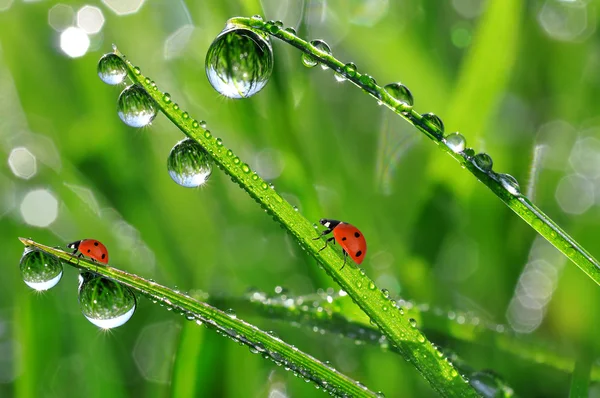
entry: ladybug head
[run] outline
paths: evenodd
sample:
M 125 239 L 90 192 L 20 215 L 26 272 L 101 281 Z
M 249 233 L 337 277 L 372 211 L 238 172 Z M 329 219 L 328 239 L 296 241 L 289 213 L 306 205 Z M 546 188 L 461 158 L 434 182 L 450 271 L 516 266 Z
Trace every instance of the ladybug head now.
M 339 224 L 340 224 L 340 221 L 335 220 L 331 219 L 320 219 L 319 222 L 325 227 L 329 229 L 333 229 L 334 228 Z
M 78 250 L 76 249 L 78 249 L 81 242 L 82 241 L 74 241 L 76 242 L 69 243 L 67 246 L 67 248 L 72 249 Z

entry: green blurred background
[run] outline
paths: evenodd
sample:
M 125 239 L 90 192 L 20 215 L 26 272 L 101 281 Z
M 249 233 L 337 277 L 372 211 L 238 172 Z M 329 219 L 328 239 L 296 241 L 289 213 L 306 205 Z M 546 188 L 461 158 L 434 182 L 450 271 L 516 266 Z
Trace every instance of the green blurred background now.
M 338 59 L 355 64 L 384 84 L 399 80 L 413 90 L 416 111 L 436 113 L 444 120 L 447 132 L 460 131 L 473 149 L 491 154 L 495 171 L 513 174 L 538 205 L 597 257 L 600 219 L 600 121 L 597 117 L 600 91 L 600 39 L 595 25 L 600 14 L 599 1 L 519 0 L 277 0 L 145 1 L 64 2 L 0 0 L 0 189 L 0 322 L 0 396 L 33 397 L 179 396 L 272 397 L 321 396 L 315 388 L 238 345 L 140 298 L 136 315 L 125 325 L 109 332 L 101 332 L 81 315 L 77 302 L 77 271 L 67 266 L 59 286 L 39 295 L 23 284 L 17 265 L 23 248 L 17 237 L 22 235 L 53 246 L 84 238 L 100 239 L 109 248 L 112 265 L 185 291 L 196 290 L 239 296 L 252 286 L 271 293 L 279 285 L 299 295 L 336 285 L 258 205 L 217 169 L 205 187 L 190 190 L 174 184 L 166 171 L 166 155 L 183 135 L 160 114 L 151 127 L 135 129 L 124 126 L 115 113 L 120 88 L 105 86 L 96 75 L 96 62 L 114 44 L 195 118 L 206 120 L 210 129 L 312 221 L 324 217 L 345 220 L 361 228 L 368 240 L 369 252 L 363 266 L 378 285 L 396 295 L 448 309 L 471 311 L 535 340 L 552 341 L 571 353 L 598 351 L 598 287 L 545 242 L 468 173 L 405 122 L 352 85 L 335 81 L 331 71 L 304 68 L 298 50 L 274 41 L 275 67 L 270 83 L 254 98 L 233 101 L 219 96 L 207 83 L 203 61 L 208 48 L 229 17 L 259 14 L 297 28 L 301 37 L 327 40 Z M 389 397 L 427 397 L 435 395 L 416 370 L 398 355 L 251 315 L 250 320 Z M 440 333 L 429 337 L 458 354 L 475 369 L 493 369 L 522 397 L 560 397 L 568 395 L 570 375 L 518 359 L 494 347 L 461 343 Z M 600 396 L 600 389 L 592 388 L 590 396 Z

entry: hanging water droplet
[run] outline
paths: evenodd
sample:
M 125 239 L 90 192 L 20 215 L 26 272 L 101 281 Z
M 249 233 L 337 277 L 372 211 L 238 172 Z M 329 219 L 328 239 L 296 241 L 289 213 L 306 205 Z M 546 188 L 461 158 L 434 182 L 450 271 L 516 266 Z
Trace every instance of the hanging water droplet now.
M 257 93 L 267 84 L 273 69 L 273 54 L 271 44 L 268 38 L 261 33 L 248 29 L 232 26 L 222 31 L 212 43 L 207 53 L 205 64 L 205 68 L 208 80 L 218 93 L 230 98 L 247 98 Z
M 466 143 L 466 139 L 460 133 L 456 132 L 445 137 L 445 142 L 446 144 L 452 151 L 456 153 L 460 153 L 465 149 Z
M 346 80 L 346 78 L 343 74 L 339 72 L 335 72 L 334 75 L 335 80 L 338 82 L 342 82 Z
M 176 183 L 184 187 L 197 187 L 206 183 L 212 172 L 212 163 L 209 155 L 200 144 L 190 138 L 186 138 L 178 142 L 171 150 L 167 162 L 167 166 L 169 174 Z
M 331 55 L 332 51 L 327 43 L 321 40 L 314 40 L 309 43 L 320 51 L 329 55 Z M 307 67 L 314 67 L 319 63 L 317 59 L 313 56 L 304 52 L 302 55 L 302 63 Z M 328 67 L 322 63 L 322 69 L 327 69 Z
M 512 397 L 514 392 L 513 389 L 506 385 L 504 381 L 497 375 L 491 371 L 480 371 L 472 374 L 469 379 L 469 384 L 485 398 Z
M 388 93 L 389 95 L 393 97 L 397 100 L 405 105 L 412 107 L 414 103 L 414 100 L 412 94 L 408 88 L 404 85 L 400 83 L 389 83 L 384 88 Z
M 103 82 L 110 85 L 116 85 L 123 82 L 127 75 L 127 68 L 125 62 L 117 55 L 113 53 L 106 54 L 99 60 L 97 70 L 98 75 Z
M 156 103 L 144 89 L 143 87 L 137 84 L 134 84 L 124 89 L 119 96 L 117 106 L 119 118 L 126 124 L 132 127 L 144 127 L 151 123 L 156 116 L 158 111 Z
M 432 113 L 427 113 L 422 115 L 422 120 L 425 121 L 434 126 L 439 130 L 439 134 L 435 134 L 437 138 L 442 138 L 444 131 L 444 125 L 441 119 L 436 115 Z
M 515 196 L 520 195 L 520 187 L 518 182 L 512 175 L 508 174 L 498 174 L 498 179 L 503 187 L 510 193 Z
M 80 307 L 83 314 L 90 322 L 99 327 L 105 329 L 111 329 L 122 325 L 130 319 L 135 311 L 136 307 L 136 300 L 134 295 L 129 288 L 111 280 L 88 273 L 84 273 L 80 275 L 80 282 L 78 294 Z
M 30 287 L 38 291 L 45 291 L 57 285 L 63 274 L 63 270 L 62 263 L 56 257 L 36 249 L 26 248 L 24 253 L 20 261 L 20 269 L 24 282 Z
M 485 172 L 488 172 L 492 170 L 493 164 L 492 158 L 487 154 L 485 153 L 478 153 L 473 159 L 473 161 L 476 167 Z

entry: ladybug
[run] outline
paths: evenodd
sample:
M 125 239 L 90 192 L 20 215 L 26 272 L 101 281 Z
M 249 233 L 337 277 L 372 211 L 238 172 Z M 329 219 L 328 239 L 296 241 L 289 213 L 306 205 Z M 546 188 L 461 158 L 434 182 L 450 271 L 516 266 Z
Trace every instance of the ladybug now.
M 67 245 L 67 248 L 74 249 L 73 254 L 74 254 L 78 251 L 80 252 L 78 257 L 85 256 L 90 258 L 93 260 L 103 264 L 108 264 L 108 253 L 107 249 L 104 244 L 103 244 L 97 240 L 91 239 L 83 239 L 85 240 L 76 241 Z
M 353 225 L 341 221 L 330 219 L 322 219 L 318 222 L 328 229 L 322 232 L 320 236 L 313 239 L 316 240 L 323 236 L 333 232 L 333 236 L 327 239 L 323 248 L 318 251 L 320 251 L 326 248 L 329 242 L 339 243 L 343 250 L 344 258 L 344 264 L 342 268 L 345 266 L 347 256 L 350 255 L 354 262 L 360 265 L 362 263 L 367 251 L 367 246 L 366 241 L 362 233 Z

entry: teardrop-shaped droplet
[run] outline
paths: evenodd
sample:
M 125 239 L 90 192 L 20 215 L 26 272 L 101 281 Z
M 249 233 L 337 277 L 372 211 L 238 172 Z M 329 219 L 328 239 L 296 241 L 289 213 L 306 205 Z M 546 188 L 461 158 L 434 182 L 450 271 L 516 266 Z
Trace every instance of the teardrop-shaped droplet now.
M 124 61 L 117 55 L 113 53 L 106 54 L 99 60 L 97 70 L 98 75 L 103 82 L 110 85 L 116 85 L 122 83 L 127 75 L 127 69 Z
M 335 72 L 334 75 L 335 78 L 337 82 L 342 82 L 346 80 L 346 78 L 343 74 L 339 72 Z
M 476 167 L 485 172 L 488 172 L 492 170 L 493 164 L 492 158 L 487 154 L 485 153 L 480 153 L 476 155 L 475 155 L 473 159 L 473 161 Z
M 387 91 L 389 95 L 393 97 L 400 102 L 408 106 L 413 106 L 414 100 L 412 94 L 408 88 L 404 85 L 400 83 L 390 83 L 383 88 Z
M 446 144 L 453 152 L 457 153 L 461 153 L 465 149 L 466 143 L 466 139 L 460 133 L 456 132 L 445 137 L 445 140 Z
M 498 179 L 503 187 L 510 193 L 515 196 L 520 195 L 520 187 L 518 182 L 512 175 L 508 174 L 498 174 Z
M 247 98 L 257 93 L 267 84 L 273 69 L 273 52 L 269 39 L 261 33 L 249 29 L 233 26 L 222 31 L 212 43 L 207 53 L 205 64 L 205 69 L 209 82 L 218 93 L 230 98 Z
M 323 53 L 330 54 L 332 53 L 331 49 L 327 43 L 321 40 L 314 40 L 309 43 L 312 45 Z M 311 55 L 303 52 L 302 57 L 302 63 L 307 67 L 314 67 L 319 63 L 317 59 Z M 327 69 L 327 66 L 322 64 L 323 69 Z
M 20 269 L 24 282 L 30 287 L 38 291 L 45 291 L 57 285 L 63 274 L 63 270 L 62 263 L 56 257 L 36 249 L 27 248 L 24 253 L 20 261 Z
M 212 162 L 209 155 L 200 144 L 190 138 L 186 138 L 177 143 L 172 149 L 168 157 L 167 166 L 169 174 L 176 183 L 184 187 L 197 187 L 206 183 L 212 172 Z
M 119 96 L 117 105 L 119 118 L 126 124 L 132 127 L 144 127 L 151 123 L 156 116 L 158 111 L 157 105 L 143 87 L 138 84 L 134 84 L 124 89 Z
M 442 137 L 444 133 L 444 125 L 441 119 L 436 115 L 432 113 L 427 113 L 422 115 L 422 120 L 425 121 L 434 126 L 438 129 L 441 135 L 435 135 L 439 137 L 437 138 L 442 138 Z
M 130 319 L 135 311 L 136 307 L 136 301 L 135 296 L 129 288 L 111 280 L 98 276 L 86 272 L 80 275 L 80 282 L 78 294 L 80 307 L 83 314 L 90 322 L 99 327 L 105 329 L 111 329 L 122 325 Z

